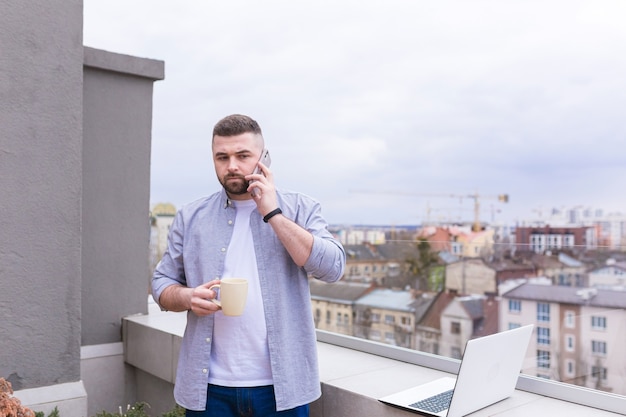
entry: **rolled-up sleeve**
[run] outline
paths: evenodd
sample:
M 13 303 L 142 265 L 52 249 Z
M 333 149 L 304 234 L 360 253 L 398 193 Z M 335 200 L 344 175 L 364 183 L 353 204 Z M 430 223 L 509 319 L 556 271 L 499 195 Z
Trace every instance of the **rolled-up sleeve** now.
M 314 278 L 327 282 L 334 282 L 338 280 L 343 276 L 346 260 L 345 250 L 339 241 L 329 232 L 326 220 L 322 217 L 320 204 L 315 200 L 311 199 L 306 201 L 308 204 L 306 212 L 309 213 L 303 226 L 314 236 L 313 245 L 311 253 L 304 267 L 307 273 Z
M 314 235 L 313 245 L 311 254 L 304 267 L 308 274 L 317 279 L 327 282 L 334 282 L 338 280 L 342 277 L 344 272 L 346 259 L 345 252 L 341 244 L 331 237 L 321 237 Z

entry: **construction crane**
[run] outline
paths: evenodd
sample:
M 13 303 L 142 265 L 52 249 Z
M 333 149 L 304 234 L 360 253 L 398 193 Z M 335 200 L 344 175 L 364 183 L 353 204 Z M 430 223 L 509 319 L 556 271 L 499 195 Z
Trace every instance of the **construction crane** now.
M 461 199 L 468 198 L 473 200 L 474 204 L 474 217 L 472 229 L 473 231 L 477 232 L 481 230 L 480 213 L 480 199 L 497 199 L 499 202 L 508 203 L 509 199 L 509 194 L 489 195 L 480 195 L 479 193 L 467 194 L 436 194 L 413 193 L 403 192 L 381 191 L 369 191 L 357 190 L 356 193 L 378 194 L 393 195 L 400 195 L 416 197 L 440 197 L 457 198 Z

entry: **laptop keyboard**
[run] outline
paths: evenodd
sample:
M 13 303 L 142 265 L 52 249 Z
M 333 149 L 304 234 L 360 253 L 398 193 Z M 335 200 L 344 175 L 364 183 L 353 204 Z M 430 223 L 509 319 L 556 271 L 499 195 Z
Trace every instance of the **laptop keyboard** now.
M 452 398 L 453 390 L 449 390 L 436 395 L 417 402 L 409 405 L 412 407 L 435 413 L 437 413 L 446 409 L 449 408 L 450 403 Z

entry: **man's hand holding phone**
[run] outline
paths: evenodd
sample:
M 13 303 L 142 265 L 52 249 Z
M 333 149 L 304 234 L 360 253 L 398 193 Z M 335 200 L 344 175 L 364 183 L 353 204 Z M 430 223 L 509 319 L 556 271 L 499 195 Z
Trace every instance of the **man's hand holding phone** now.
M 249 181 L 249 185 L 248 189 L 256 203 L 260 213 L 265 213 L 265 210 L 270 211 L 276 207 L 276 195 L 274 187 L 273 175 L 269 169 L 271 163 L 271 159 L 267 149 L 263 149 L 261 156 L 252 174 L 246 176 L 245 178 Z
M 260 175 L 266 177 L 265 173 L 262 166 L 266 169 L 270 167 L 271 163 L 271 159 L 268 149 L 264 148 L 259 159 L 258 163 L 253 172 L 252 175 Z M 260 198 L 262 191 L 258 186 L 254 186 L 251 190 L 252 197 L 256 199 Z M 262 178 L 252 178 L 252 176 L 249 180 L 250 186 Z
M 268 150 L 264 149 L 253 173 L 247 176 L 246 177 L 250 184 L 248 189 L 256 202 L 258 211 L 263 216 L 278 208 L 277 198 L 274 184 L 273 175 L 269 168 L 271 161 Z

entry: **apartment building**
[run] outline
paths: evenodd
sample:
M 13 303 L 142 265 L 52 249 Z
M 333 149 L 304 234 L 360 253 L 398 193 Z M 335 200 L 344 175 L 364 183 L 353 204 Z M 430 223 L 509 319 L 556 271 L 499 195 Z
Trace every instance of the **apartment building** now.
M 610 287 L 615 286 L 626 287 L 626 262 L 617 262 L 612 258 L 607 260 L 605 265 L 591 270 L 588 273 L 589 286 L 596 287 Z
M 434 298 L 428 309 L 422 317 L 417 323 L 415 331 L 415 345 L 417 350 L 437 355 L 442 354 L 441 349 L 442 331 L 441 316 L 443 311 L 456 296 L 453 292 L 440 292 Z
M 478 232 L 462 233 L 456 236 L 456 241 L 460 246 L 460 253 L 454 253 L 465 257 L 470 258 L 487 257 L 493 254 L 494 250 L 494 238 L 495 230 L 491 229 L 487 229 Z
M 594 227 L 586 226 L 573 226 L 551 227 L 549 224 L 544 226 L 518 226 L 515 231 L 516 251 L 542 253 L 546 251 L 567 249 L 588 250 L 597 248 L 597 236 Z
M 443 288 L 443 268 L 438 269 L 436 259 L 422 278 L 421 286 L 418 281 L 420 277 L 412 273 L 409 266 L 412 261 L 416 263 L 420 256 L 417 242 L 403 243 L 388 242 L 380 245 L 374 245 L 367 243 L 356 245 L 344 245 L 347 256 L 345 273 L 342 280 L 357 282 L 374 283 L 378 286 L 404 288 L 414 288 L 422 290 Z
M 626 214 L 619 212 L 606 212 L 603 209 L 579 206 L 564 208 L 554 208 L 545 214 L 543 210 L 537 210 L 539 217 L 528 222 L 535 226 L 544 226 L 548 224 L 559 227 L 586 226 L 590 228 L 597 246 L 603 248 L 613 250 L 620 250 L 626 246 Z
M 463 259 L 446 265 L 445 270 L 445 286 L 446 290 L 455 292 L 462 295 L 475 294 L 495 293 L 497 291 L 496 274 L 495 269 L 488 265 L 480 258 L 471 258 L 469 259 Z
M 416 294 L 410 291 L 382 288 L 377 288 L 360 298 L 354 303 L 355 311 L 355 336 L 365 339 L 377 341 L 393 345 L 414 349 L 415 316 L 416 308 L 414 304 L 416 300 Z M 429 299 L 424 299 L 426 303 Z
M 471 339 L 498 332 L 498 302 L 494 296 L 489 296 L 471 295 L 473 296 L 456 297 L 451 299 L 447 306 L 442 310 L 440 318 L 441 327 L 440 354 L 444 356 L 461 359 L 465 348 L 466 342 Z
M 150 216 L 151 227 L 150 228 L 150 249 L 149 270 L 153 271 L 165 252 L 167 245 L 168 234 L 175 217 L 176 209 L 174 205 L 169 203 L 159 203 L 154 205 L 151 211 Z M 151 273 L 149 278 L 151 281 Z
M 400 274 L 400 263 L 393 259 L 389 259 L 379 252 L 378 246 L 367 244 L 359 244 L 357 245 L 344 245 L 347 257 L 344 279 L 352 281 L 371 282 L 382 282 L 386 277 Z
M 596 229 L 597 237 L 599 246 L 615 250 L 626 247 L 626 215 L 619 213 L 614 213 L 594 219 L 593 223 Z
M 170 203 L 159 203 L 154 205 L 151 211 L 151 216 L 153 220 L 153 226 L 156 230 L 157 240 L 157 253 L 160 259 L 165 251 L 167 244 L 167 240 L 170 228 L 174 220 L 177 211 L 175 206 Z
M 624 377 L 626 366 L 626 357 L 623 353 L 626 349 L 626 341 L 624 323 L 626 323 L 626 291 L 546 285 L 527 282 L 503 293 L 500 305 L 500 329 L 503 330 L 529 324 L 536 324 L 535 336 L 531 342 L 529 349 L 530 354 L 524 366 L 524 373 L 623 395 L 626 394 L 626 383 Z
M 317 329 L 354 336 L 354 321 L 355 313 L 354 304 L 361 297 L 366 294 L 374 288 L 372 284 L 341 281 L 330 284 L 313 279 L 309 279 L 309 284 L 311 293 L 312 307 L 315 324 Z
M 530 260 L 535 267 L 537 276 L 541 276 L 549 278 L 554 285 L 559 285 L 579 287 L 587 286 L 586 278 L 587 266 L 582 262 L 564 253 L 553 254 L 549 252 L 544 254 L 532 254 Z
M 488 263 L 489 266 L 494 269 L 495 273 L 496 281 L 498 285 L 509 280 L 531 278 L 537 276 L 536 267 L 530 260 L 522 259 L 505 259 L 501 258 Z
M 455 255 L 468 258 L 485 257 L 489 256 L 494 253 L 494 243 L 495 229 L 488 229 L 477 232 L 473 232 L 469 227 L 449 226 L 426 226 L 419 232 L 418 237 L 425 238 L 430 244 L 434 251 L 447 251 Z

